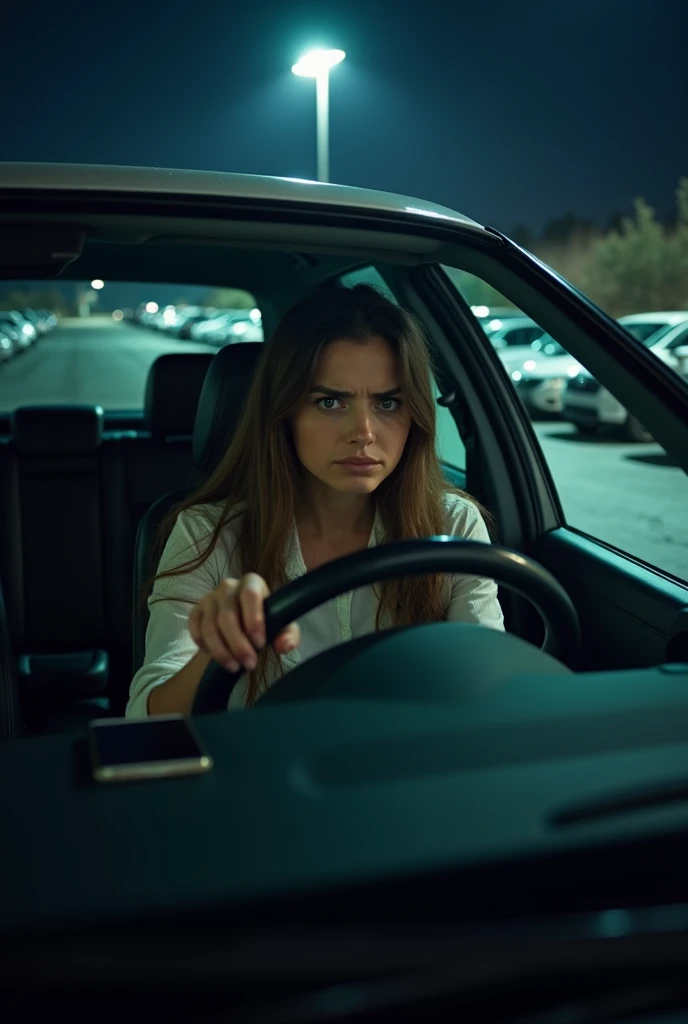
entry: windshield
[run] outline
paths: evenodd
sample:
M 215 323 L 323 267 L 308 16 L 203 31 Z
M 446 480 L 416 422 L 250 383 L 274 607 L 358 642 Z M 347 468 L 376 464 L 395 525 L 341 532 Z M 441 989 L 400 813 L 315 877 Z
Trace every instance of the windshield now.
M 626 323 L 622 325 L 636 340 L 648 346 L 653 344 L 675 327 L 675 324 L 669 324 L 658 322 L 650 323 Z

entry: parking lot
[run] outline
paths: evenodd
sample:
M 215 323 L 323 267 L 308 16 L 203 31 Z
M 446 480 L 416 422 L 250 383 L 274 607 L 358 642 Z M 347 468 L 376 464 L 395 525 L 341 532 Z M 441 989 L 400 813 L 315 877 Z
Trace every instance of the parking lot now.
M 569 524 L 682 578 L 688 578 L 688 479 L 656 444 L 633 444 L 610 439 L 580 438 L 573 426 L 559 421 L 538 422 L 534 426 L 550 466 Z M 217 351 L 196 342 L 183 342 L 125 324 L 116 324 L 109 318 L 67 322 L 23 354 L 0 366 L 0 411 L 24 404 L 55 403 L 98 403 L 107 409 L 142 409 L 147 371 L 158 355 L 171 351 Z
M 535 423 L 535 428 L 552 472 L 569 525 L 599 538 L 679 577 L 688 578 L 688 479 L 658 444 L 633 444 L 609 438 L 582 438 L 571 424 L 557 421 Z

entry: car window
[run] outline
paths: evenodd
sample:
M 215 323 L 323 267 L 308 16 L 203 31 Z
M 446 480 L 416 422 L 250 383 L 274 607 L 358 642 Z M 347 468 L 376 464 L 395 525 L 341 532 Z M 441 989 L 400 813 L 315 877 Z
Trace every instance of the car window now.
M 501 336 L 507 346 L 522 346 L 531 344 L 534 340 L 540 336 L 542 332 L 538 327 L 517 327 L 504 331 Z
M 673 325 L 669 325 L 658 322 L 652 322 L 650 323 L 623 323 L 622 326 L 638 341 L 647 344 L 650 340 L 654 341 L 657 340 L 669 331 L 673 329 Z
M 440 460 L 458 469 L 465 471 L 465 448 L 455 422 L 448 408 L 440 405 L 436 405 L 437 450 Z M 368 265 L 339 276 L 338 280 L 340 284 L 346 287 L 353 287 L 357 284 L 366 283 L 381 289 L 387 297 L 398 304 L 398 300 L 375 267 Z M 435 398 L 440 397 L 441 393 L 436 381 L 435 384 Z
M 532 344 L 533 352 L 515 365 L 507 348 L 495 350 L 531 419 L 558 491 L 568 525 L 684 580 L 688 578 L 688 545 L 686 537 L 686 509 L 688 505 L 688 477 L 644 428 L 641 422 L 579 364 L 550 334 L 544 334 Z M 447 274 L 471 307 L 476 294 L 486 296 L 488 285 L 469 274 L 451 269 Z M 682 371 L 679 358 L 670 353 L 675 371 L 688 373 L 688 358 Z M 505 298 L 492 292 L 489 297 L 494 306 L 505 306 Z M 688 326 L 682 343 L 688 346 Z M 475 317 L 483 325 L 486 317 Z
M 23 405 L 84 403 L 101 405 L 106 412 L 143 410 L 146 383 L 150 366 L 160 354 L 175 352 L 214 352 L 225 344 L 263 340 L 262 319 L 254 296 L 245 290 L 150 283 L 68 281 L 50 285 L 30 282 L 5 282 L 0 288 L 0 413 L 8 413 Z M 55 320 L 50 330 L 42 330 L 40 310 Z
M 667 343 L 666 347 L 667 351 L 672 351 L 688 346 L 688 324 L 686 324 L 682 330 Z

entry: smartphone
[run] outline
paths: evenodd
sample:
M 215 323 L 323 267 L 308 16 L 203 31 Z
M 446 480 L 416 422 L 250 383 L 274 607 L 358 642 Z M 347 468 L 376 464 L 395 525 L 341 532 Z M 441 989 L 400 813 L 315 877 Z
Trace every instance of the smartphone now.
M 118 719 L 95 719 L 89 723 L 89 742 L 94 780 L 101 782 L 128 781 L 203 773 L 213 768 L 213 760 L 204 748 L 189 719 L 181 714 L 154 716 L 144 720 Z

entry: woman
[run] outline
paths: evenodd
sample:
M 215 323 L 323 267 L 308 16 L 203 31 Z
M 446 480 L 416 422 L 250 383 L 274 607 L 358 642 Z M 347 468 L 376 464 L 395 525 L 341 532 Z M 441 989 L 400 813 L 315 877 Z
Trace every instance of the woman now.
M 265 646 L 263 602 L 270 593 L 300 575 L 334 559 L 386 541 L 446 534 L 488 542 L 489 536 L 479 505 L 469 496 L 445 483 L 435 449 L 435 406 L 428 349 L 416 319 L 367 285 L 329 290 L 304 299 L 286 314 L 263 351 L 238 429 L 218 467 L 196 493 L 170 513 L 160 530 L 160 544 L 166 541 L 148 600 L 150 612 L 144 663 L 132 681 L 126 714 L 132 717 L 190 711 L 202 675 L 212 659 L 242 674 L 230 697 L 229 709 L 250 706 L 265 689 L 298 663 L 335 644 L 385 628 L 442 620 L 476 622 L 501 631 L 504 627 L 495 582 L 482 578 L 439 574 L 391 580 L 342 595 L 306 615 L 282 631 L 270 647 Z

